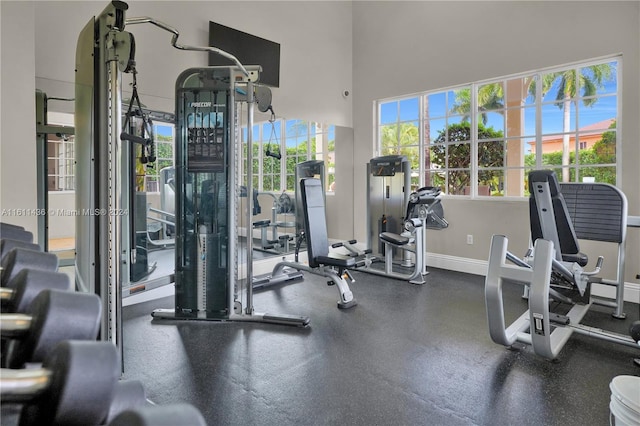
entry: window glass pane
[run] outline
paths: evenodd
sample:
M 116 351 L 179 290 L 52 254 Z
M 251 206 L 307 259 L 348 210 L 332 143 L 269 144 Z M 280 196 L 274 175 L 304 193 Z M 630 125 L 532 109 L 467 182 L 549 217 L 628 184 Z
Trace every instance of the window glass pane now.
M 447 141 L 448 142 L 471 141 L 471 126 L 469 122 L 462 122 L 460 123 L 450 123 L 447 129 L 446 139 L 442 139 L 445 135 L 440 135 L 437 142 Z
M 427 181 L 426 185 L 429 186 L 437 187 L 441 189 L 441 191 L 446 191 L 445 184 L 446 186 L 446 177 L 444 172 L 438 171 L 431 171 L 427 173 Z
M 504 89 L 502 83 L 492 83 L 479 86 L 478 91 L 477 99 L 478 111 L 490 111 L 503 109 L 505 108 L 504 99 Z
M 441 134 L 443 134 L 446 130 L 446 119 L 434 119 L 432 120 L 428 120 L 429 125 L 429 129 L 428 129 L 430 137 L 430 143 L 434 143 L 439 140 Z
M 449 103 L 449 114 L 458 114 L 469 118 L 471 111 L 471 99 L 472 95 L 471 88 L 464 88 L 462 89 L 456 90 L 449 93 L 448 99 Z
M 567 79 L 575 81 L 575 70 L 568 70 L 563 72 L 554 72 L 543 74 L 541 79 L 542 101 L 547 102 L 551 101 L 555 102 L 564 98 L 564 92 L 565 84 L 568 80 Z
M 616 166 L 593 166 L 591 167 L 584 167 L 579 169 L 578 181 L 583 182 L 594 182 L 607 183 L 612 185 L 616 185 Z
M 478 117 L 478 139 L 502 138 L 504 135 L 504 118 L 503 113 L 493 112 L 489 112 L 482 114 Z
M 400 146 L 411 145 L 417 145 L 419 142 L 419 124 L 416 120 L 415 122 L 401 123 L 399 127 L 399 142 Z
M 489 167 L 503 167 L 505 164 L 505 144 L 503 140 L 495 141 L 478 143 L 478 167 L 482 168 Z
M 470 170 L 450 170 L 447 174 L 447 189 L 448 187 L 447 193 L 453 195 L 471 195 L 471 188 L 470 184 L 471 180 Z
M 507 137 L 535 135 L 535 123 L 536 111 L 535 107 L 528 107 L 526 108 L 521 108 L 511 109 L 506 111 Z
M 458 144 L 447 145 L 447 168 L 469 168 L 471 159 L 470 154 L 471 147 L 470 143 L 462 143 Z
M 410 98 L 412 99 L 407 99 L 400 101 L 399 105 L 400 109 L 400 121 L 404 121 L 417 120 L 419 117 L 419 98 Z
M 431 94 L 425 97 L 427 103 L 426 108 L 429 117 L 425 118 L 431 118 L 444 117 L 446 113 L 447 109 L 446 100 L 446 92 L 438 92 L 440 93 Z
M 536 81 L 535 75 L 522 77 L 507 80 L 505 85 L 506 97 L 505 95 L 506 107 L 518 107 L 530 105 L 535 105 L 535 90 L 536 86 L 534 82 Z
M 617 96 L 609 96 L 607 97 L 598 97 L 585 99 L 581 100 L 579 104 L 578 117 L 580 125 L 580 130 L 606 129 L 617 116 Z
M 543 134 L 555 132 L 570 131 L 575 131 L 575 102 L 572 101 L 567 104 L 568 106 L 569 122 L 567 126 L 564 125 L 565 113 L 564 104 L 557 105 L 553 104 L 546 104 L 542 105 L 542 130 Z
M 411 165 L 411 169 L 414 170 L 419 171 L 420 163 L 419 159 L 420 151 L 418 146 L 404 146 L 399 150 L 399 154 L 406 156 L 409 161 Z
M 478 196 L 504 196 L 504 170 L 480 170 L 478 173 Z
M 615 94 L 617 91 L 617 62 L 613 61 L 605 64 L 597 64 L 581 68 L 580 70 L 581 82 L 582 96 L 586 96 L 606 94 Z
M 384 103 L 380 105 L 380 123 L 383 124 L 393 123 L 397 122 L 398 114 L 398 102 L 392 102 Z
M 442 144 L 438 145 L 431 145 L 427 150 L 426 154 L 428 155 L 429 161 L 425 163 L 425 168 L 430 169 L 446 169 L 446 156 L 447 152 L 446 145 Z

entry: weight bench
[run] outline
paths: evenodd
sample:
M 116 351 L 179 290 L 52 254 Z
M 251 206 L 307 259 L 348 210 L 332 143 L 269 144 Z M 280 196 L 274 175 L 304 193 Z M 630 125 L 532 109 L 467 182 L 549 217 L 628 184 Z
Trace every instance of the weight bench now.
M 494 342 L 509 347 L 517 341 L 531 345 L 535 353 L 548 359 L 555 359 L 574 331 L 575 332 L 640 349 L 635 340 L 627 336 L 579 324 L 594 302 L 590 294 L 590 284 L 602 281 L 593 277 L 601 267 L 603 259 L 599 256 L 594 272 L 585 272 L 582 265 L 586 265 L 588 259 L 579 250 L 577 235 L 569 214 L 569 209 L 553 171 L 535 171 L 529 174 L 531 231 L 534 247 L 532 253 L 522 260 L 507 251 L 508 239 L 501 235 L 494 235 L 492 239 L 488 268 L 485 284 L 485 298 L 490 335 Z M 504 282 L 523 284 L 529 288 L 528 305 L 529 309 L 510 325 L 505 327 L 502 287 Z M 550 299 L 569 304 L 572 308 L 562 316 L 549 311 Z M 560 291 L 579 293 L 575 300 Z M 559 286 L 557 291 L 551 287 L 552 282 Z M 516 265 L 507 264 L 506 260 L 510 261 Z
M 323 191 L 320 180 L 313 178 L 305 178 L 300 180 L 300 187 L 304 221 L 304 234 L 307 244 L 308 266 L 299 263 L 284 261 L 277 264 L 272 271 L 271 278 L 273 279 L 285 273 L 285 266 L 300 271 L 304 271 L 331 279 L 328 284 L 335 285 L 339 292 L 341 298 L 337 303 L 338 308 L 345 309 L 355 306 L 357 303 L 343 275 L 348 276 L 352 282 L 354 281 L 347 270 L 356 266 L 356 260 L 352 257 L 342 257 L 329 252 L 329 246 Z

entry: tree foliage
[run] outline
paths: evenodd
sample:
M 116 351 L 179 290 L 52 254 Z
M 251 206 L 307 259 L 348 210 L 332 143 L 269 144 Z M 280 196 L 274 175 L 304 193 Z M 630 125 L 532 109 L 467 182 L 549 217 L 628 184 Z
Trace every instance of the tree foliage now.
M 443 173 L 436 173 L 432 180 L 432 185 L 444 188 L 446 183 L 448 194 L 465 194 L 465 189 L 471 186 L 471 175 L 470 171 L 471 159 L 471 124 L 465 121 L 457 124 L 452 124 L 440 131 L 430 148 L 430 161 L 433 169 L 436 165 L 449 170 L 446 178 Z M 482 123 L 478 123 L 478 140 L 488 140 L 478 143 L 478 163 L 481 168 L 478 172 L 479 185 L 494 185 L 494 172 L 485 168 L 505 167 L 505 144 L 503 132 L 495 130 L 491 127 L 485 127 Z
M 585 177 L 594 177 L 596 182 L 607 183 L 614 185 L 616 184 L 616 133 L 613 129 L 617 128 L 615 120 L 609 128 L 609 130 L 603 133 L 602 138 L 598 141 L 590 148 L 586 149 L 582 149 L 578 151 L 579 161 L 579 176 L 576 176 L 576 167 L 569 167 L 569 181 L 574 182 L 578 181 Z M 559 177 L 562 175 L 562 151 L 542 153 L 542 167 L 549 168 L 555 170 Z M 525 156 L 525 166 L 529 169 L 535 169 L 536 165 L 536 160 L 535 153 L 530 153 Z M 576 162 L 576 154 L 573 150 L 570 154 L 569 164 L 575 166 Z

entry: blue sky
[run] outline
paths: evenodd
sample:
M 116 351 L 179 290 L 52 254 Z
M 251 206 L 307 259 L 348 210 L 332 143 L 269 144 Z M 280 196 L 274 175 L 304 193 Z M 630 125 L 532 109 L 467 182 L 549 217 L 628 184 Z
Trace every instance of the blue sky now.
M 598 92 L 598 100 L 590 107 L 581 102 L 572 103 L 570 116 L 571 120 L 570 130 L 575 131 L 577 122 L 580 128 L 618 116 L 616 95 L 617 83 L 614 72 L 613 79 L 605 84 Z M 391 124 L 397 121 L 406 122 L 413 122 L 417 127 L 419 123 L 419 99 L 417 97 L 381 104 L 381 124 Z M 429 107 L 429 116 L 431 120 L 431 138 L 436 139 L 438 131 L 446 127 L 445 117 L 446 113 L 455 102 L 455 94 L 452 90 L 428 95 Z M 543 100 L 541 121 L 543 134 L 561 133 L 563 129 L 563 109 L 553 104 L 557 89 L 559 78 L 549 91 Z M 528 97 L 524 103 L 524 113 L 525 131 L 524 136 L 535 136 L 535 126 L 536 112 L 533 97 Z M 496 130 L 504 130 L 504 117 L 497 113 L 489 113 L 487 125 L 492 127 Z M 461 121 L 461 117 L 450 117 L 448 124 L 456 123 Z

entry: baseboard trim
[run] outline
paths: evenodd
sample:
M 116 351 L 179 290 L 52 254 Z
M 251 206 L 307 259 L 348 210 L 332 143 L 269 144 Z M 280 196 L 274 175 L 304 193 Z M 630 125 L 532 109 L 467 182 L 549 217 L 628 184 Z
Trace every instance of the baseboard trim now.
M 433 253 L 427 253 L 427 266 L 477 275 L 485 276 L 487 272 L 488 261 L 460 257 Z M 640 303 L 640 284 L 625 282 L 624 293 L 624 300 L 629 302 Z M 615 297 L 615 291 L 612 286 L 600 285 L 596 285 L 592 287 L 592 295 L 611 298 Z

